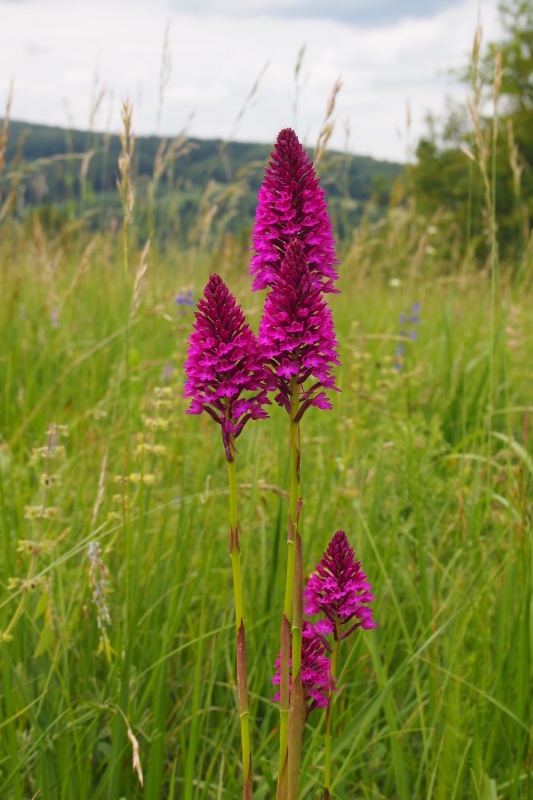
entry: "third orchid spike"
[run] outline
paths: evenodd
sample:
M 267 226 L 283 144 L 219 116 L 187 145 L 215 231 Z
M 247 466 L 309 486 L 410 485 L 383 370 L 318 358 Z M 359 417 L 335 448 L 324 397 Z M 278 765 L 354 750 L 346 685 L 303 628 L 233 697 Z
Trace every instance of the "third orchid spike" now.
M 318 633 L 316 627 L 308 621 L 304 619 L 302 631 L 302 679 L 304 691 L 306 711 L 306 718 L 314 708 L 325 708 L 328 704 L 328 697 L 332 682 L 329 658 L 325 654 L 326 648 L 323 639 Z M 280 685 L 281 654 L 279 652 L 275 663 L 276 673 L 271 682 L 276 685 Z M 280 691 L 272 698 L 275 702 L 280 702 Z M 289 685 L 292 690 L 292 677 Z
M 320 633 L 334 633 L 337 637 L 336 624 L 337 619 L 341 627 L 350 625 L 341 635 L 343 639 L 357 628 L 369 629 L 377 627 L 372 617 L 372 609 L 367 605 L 376 599 L 371 592 L 371 587 L 366 575 L 361 568 L 361 562 L 355 560 L 353 549 L 350 545 L 344 531 L 340 530 L 336 532 L 310 578 L 304 593 L 306 600 L 305 614 L 310 615 L 323 613 L 326 618 L 315 625 Z
M 338 278 L 335 266 L 338 262 L 335 255 L 332 225 L 328 214 L 324 191 L 319 184 L 313 165 L 292 129 L 286 128 L 280 132 L 260 189 L 252 239 L 255 252 L 251 262 L 250 271 L 254 279 L 253 290 L 265 289 L 274 282 L 291 240 L 295 238 L 300 241 L 310 270 L 320 283 L 324 292 L 335 292 L 334 283 Z

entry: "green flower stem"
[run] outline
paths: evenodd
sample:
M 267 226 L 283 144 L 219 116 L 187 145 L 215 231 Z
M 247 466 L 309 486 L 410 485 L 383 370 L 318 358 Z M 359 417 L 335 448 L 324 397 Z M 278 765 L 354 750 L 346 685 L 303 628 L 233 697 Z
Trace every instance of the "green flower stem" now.
M 236 617 L 236 624 L 237 632 L 243 617 L 243 602 L 242 583 L 240 563 L 240 550 L 238 538 L 237 497 L 236 466 L 235 460 L 227 462 L 228 466 L 229 486 L 230 518 L 231 534 L 230 550 L 232 563 L 234 586 L 235 605 Z
M 227 462 L 228 466 L 230 509 L 230 548 L 233 576 L 235 605 L 237 644 L 237 683 L 241 731 L 243 766 L 243 800 L 251 800 L 252 796 L 251 756 L 250 741 L 246 659 L 246 653 L 243 608 L 243 597 L 240 558 L 240 550 L 238 530 L 237 503 L 237 490 L 235 452 L 234 444 L 232 440 L 231 445 L 233 460 Z
M 303 614 L 303 576 L 302 545 L 300 535 L 297 531 L 296 538 L 294 587 L 293 596 L 292 645 L 292 689 L 290 697 L 289 723 L 288 764 L 288 800 L 298 800 L 302 742 L 305 717 L 305 700 L 301 669 L 301 657 Z
M 295 378 L 290 381 L 290 417 L 291 479 L 288 538 L 287 543 L 287 568 L 283 619 L 281 637 L 280 696 L 280 749 L 278 791 L 277 796 L 279 800 L 284 800 L 287 796 L 286 773 L 289 731 L 289 675 L 290 641 L 289 633 L 292 616 L 296 550 L 295 546 L 299 525 L 298 505 L 301 498 L 299 424 L 294 420 L 298 412 L 299 405 L 298 394 L 299 388 Z
M 330 690 L 329 694 L 326 718 L 325 745 L 325 761 L 324 784 L 324 800 L 330 800 L 331 782 L 331 752 L 333 721 L 333 713 L 334 693 Z M 336 676 L 338 653 L 339 652 L 341 633 L 339 620 L 336 617 L 335 626 L 335 638 L 331 660 L 331 676 L 333 681 Z
M 290 430 L 291 464 L 290 508 L 289 517 L 288 554 L 284 609 L 285 615 L 290 623 L 292 619 L 293 592 L 295 564 L 295 547 L 296 533 L 299 527 L 298 512 L 298 502 L 301 498 L 299 424 L 294 419 L 299 410 L 298 393 L 298 385 L 293 377 L 290 383 Z

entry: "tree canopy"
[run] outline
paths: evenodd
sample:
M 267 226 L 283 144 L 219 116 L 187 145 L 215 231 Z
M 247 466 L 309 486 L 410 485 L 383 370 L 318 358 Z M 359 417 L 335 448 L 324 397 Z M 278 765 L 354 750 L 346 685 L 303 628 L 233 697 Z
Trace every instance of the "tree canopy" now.
M 416 163 L 410 167 L 410 178 L 418 212 L 429 217 L 443 206 L 450 212 L 465 248 L 470 246 L 481 259 L 488 252 L 488 235 L 486 197 L 484 190 L 483 165 L 492 184 L 491 192 L 498 220 L 498 245 L 502 255 L 511 258 L 516 257 L 528 241 L 533 207 L 533 36 L 533 3 L 513 0 L 499 6 L 505 36 L 502 41 L 489 43 L 480 54 L 474 49 L 472 61 L 462 73 L 472 103 L 477 108 L 480 139 L 476 137 L 474 116 L 467 105 L 450 104 L 443 119 L 429 117 L 426 135 L 420 140 L 416 152 Z

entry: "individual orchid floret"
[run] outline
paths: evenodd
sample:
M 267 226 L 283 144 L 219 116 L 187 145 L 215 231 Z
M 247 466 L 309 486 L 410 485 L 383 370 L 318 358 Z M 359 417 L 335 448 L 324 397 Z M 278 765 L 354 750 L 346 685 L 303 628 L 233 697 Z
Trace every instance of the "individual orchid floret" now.
M 322 284 L 323 292 L 335 291 L 332 282 L 338 279 L 331 222 L 327 210 L 324 190 L 320 187 L 313 165 L 292 129 L 286 128 L 279 133 L 259 194 L 252 240 L 255 251 L 249 271 L 254 279 L 253 290 L 263 289 L 274 283 L 291 239 L 296 238 L 301 242 L 312 276 Z
M 318 634 L 315 626 L 308 621 L 304 619 L 302 631 L 302 680 L 304 691 L 307 715 L 315 708 L 327 707 L 329 694 L 333 687 L 333 681 L 331 677 L 330 660 L 325 654 L 326 644 Z M 276 673 L 271 682 L 276 685 L 280 685 L 281 652 L 279 652 L 275 663 Z M 280 702 L 280 691 L 272 698 L 275 702 Z M 292 690 L 292 678 L 290 678 L 290 687 Z M 292 667 L 292 657 L 289 665 Z
M 305 613 L 309 615 L 323 613 L 326 618 L 316 625 L 318 635 L 333 633 L 336 638 L 344 639 L 359 627 L 369 629 L 378 627 L 372 618 L 372 609 L 366 605 L 375 600 L 367 577 L 361 568 L 361 562 L 355 562 L 353 549 L 349 544 L 345 532 L 339 530 L 334 535 L 320 561 L 315 567 L 316 571 L 309 579 L 304 594 L 306 601 Z M 341 627 L 351 623 L 349 629 L 341 633 Z
M 334 388 L 333 365 L 339 365 L 336 340 L 331 312 L 325 300 L 320 285 L 313 280 L 302 242 L 298 239 L 292 239 L 271 289 L 266 299 L 258 337 L 261 352 L 273 371 L 278 391 L 276 401 L 290 412 L 290 382 L 293 377 L 301 388 L 299 395 L 300 406 L 296 421 L 300 420 L 306 409 L 311 405 L 324 409 L 331 409 L 332 405 L 321 388 Z M 313 384 L 304 391 L 303 383 L 309 379 Z
M 192 403 L 187 413 L 196 414 L 206 411 L 221 426 L 224 445 L 228 462 L 233 460 L 231 438 L 237 438 L 248 420 L 268 417 L 263 405 L 270 404 L 266 392 L 272 388 L 272 378 L 263 363 L 254 334 L 246 322 L 241 308 L 220 277 L 213 273 L 206 285 L 203 298 L 199 300 L 189 344 L 188 358 L 185 364 L 186 380 L 184 396 L 192 398 Z

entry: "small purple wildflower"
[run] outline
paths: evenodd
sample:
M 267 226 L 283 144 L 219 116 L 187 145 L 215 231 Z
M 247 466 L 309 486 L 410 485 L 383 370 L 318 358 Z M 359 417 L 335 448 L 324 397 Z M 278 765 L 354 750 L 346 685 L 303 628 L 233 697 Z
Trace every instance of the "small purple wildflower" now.
M 56 305 L 52 307 L 50 314 L 50 319 L 52 327 L 56 329 L 59 327 L 59 315 L 60 311 L 59 307 Z
M 336 639 L 338 634 L 338 625 L 343 626 L 356 620 L 346 632 L 342 633 L 341 638 L 345 638 L 357 628 L 369 629 L 378 627 L 372 618 L 372 609 L 366 605 L 375 600 L 370 584 L 361 568 L 361 562 L 355 562 L 353 549 L 349 544 L 345 532 L 339 530 L 334 535 L 316 568 L 316 572 L 311 575 L 304 592 L 306 601 L 305 614 L 310 615 L 321 613 L 327 618 L 314 626 L 318 634 L 334 633 Z
M 191 289 L 186 290 L 181 290 L 178 294 L 175 301 L 178 306 L 178 310 L 180 315 L 185 315 L 186 311 L 186 307 L 195 307 L 195 302 L 193 298 L 193 290 Z
M 174 366 L 169 362 L 165 362 L 165 363 L 161 371 L 161 379 L 166 382 L 170 382 L 174 373 Z
M 231 437 L 237 438 L 248 420 L 268 417 L 263 405 L 270 404 L 266 392 L 273 388 L 272 377 L 264 365 L 254 334 L 246 322 L 241 308 L 220 277 L 215 274 L 210 277 L 204 291 L 204 297 L 199 300 L 192 332 L 189 339 L 188 358 L 184 366 L 187 378 L 183 397 L 192 397 L 192 402 L 187 414 L 198 414 L 205 410 L 221 426 L 224 445 L 228 462 L 233 460 Z M 241 397 L 243 392 L 253 392 L 252 396 Z
M 314 280 L 307 261 L 304 246 L 299 239 L 292 239 L 266 300 L 260 325 L 258 339 L 261 352 L 272 368 L 278 391 L 275 400 L 290 412 L 290 380 L 294 377 L 302 388 L 300 396 L 300 407 L 296 421 L 300 419 L 310 405 L 329 410 L 333 407 L 324 392 L 316 392 L 322 388 L 334 388 L 333 364 L 339 365 L 336 340 L 331 313 L 324 298 L 320 285 Z M 303 392 L 303 383 L 310 378 L 315 382 L 309 389 Z
M 287 127 L 280 132 L 258 195 L 258 202 L 252 239 L 255 252 L 250 265 L 250 272 L 254 279 L 253 290 L 265 289 L 274 282 L 290 242 L 294 237 L 301 241 L 310 272 L 317 278 L 325 292 L 334 292 L 333 282 L 339 278 L 334 266 L 337 262 L 335 255 L 331 221 L 328 215 L 324 191 L 320 186 L 312 164 L 293 130 Z
M 307 620 L 303 620 L 302 635 L 302 681 L 304 690 L 307 715 L 315 708 L 322 708 L 327 706 L 329 692 L 333 685 L 330 662 L 325 653 L 325 645 L 322 639 L 318 634 L 315 626 Z M 271 682 L 276 685 L 280 685 L 281 652 L 279 652 L 275 663 L 276 673 Z M 280 703 L 280 691 L 271 699 Z M 290 667 L 292 668 L 292 644 L 291 651 Z M 292 690 L 292 676 L 289 683 Z
M 411 307 L 409 315 L 401 311 L 399 317 L 399 335 L 407 338 L 412 342 L 418 341 L 418 326 L 420 321 L 421 303 L 416 301 Z M 405 341 L 400 341 L 397 345 L 395 357 L 395 369 L 400 373 L 403 368 L 402 360 L 405 353 Z

